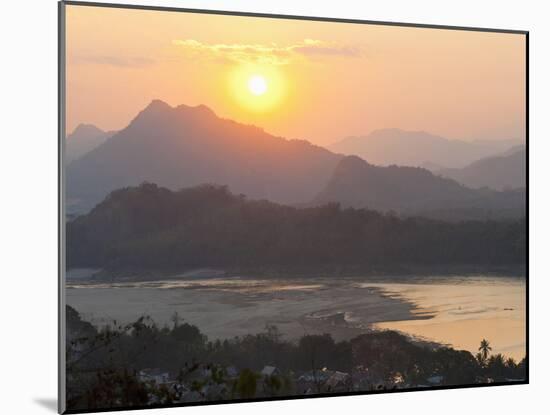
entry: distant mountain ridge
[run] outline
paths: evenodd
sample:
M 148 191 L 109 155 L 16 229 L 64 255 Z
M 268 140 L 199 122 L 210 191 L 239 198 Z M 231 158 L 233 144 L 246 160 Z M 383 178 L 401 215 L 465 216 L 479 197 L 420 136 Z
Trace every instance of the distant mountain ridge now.
M 316 205 L 337 202 L 345 206 L 357 208 L 368 208 L 382 211 L 393 210 L 400 213 L 419 214 L 435 211 L 458 209 L 508 210 L 511 216 L 523 216 L 525 208 L 525 192 L 500 192 L 488 190 L 477 190 L 466 187 L 451 179 L 440 177 L 435 175 L 423 168 L 394 166 L 385 167 L 375 166 L 356 156 L 348 156 L 340 161 L 326 187 L 312 200 Z
M 479 209 L 483 210 L 481 217 L 491 217 L 493 210 L 506 211 L 505 217 L 518 217 L 524 214 L 525 194 L 520 192 L 498 192 L 470 189 L 450 179 L 437 176 L 425 169 L 415 167 L 377 166 L 356 156 L 342 156 L 303 140 L 290 140 L 272 135 L 257 127 L 218 117 L 212 110 L 203 105 L 192 107 L 184 105 L 173 107 L 160 100 L 154 100 L 123 129 L 83 156 L 68 165 L 66 178 L 67 198 L 72 216 L 81 214 L 91 209 L 113 190 L 150 182 L 173 190 L 205 184 L 225 185 L 235 194 L 243 194 L 252 199 L 265 199 L 286 205 L 307 206 L 336 202 L 346 206 L 411 213 L 437 212 L 436 217 L 446 218 L 448 209 L 455 209 L 451 216 L 457 220 L 466 217 L 456 209 L 470 210 L 466 218 L 480 218 Z
M 69 166 L 67 172 L 67 192 L 71 200 L 77 200 L 81 210 L 88 210 L 101 200 L 112 190 L 149 181 L 176 190 L 184 187 L 207 183 L 227 184 L 233 192 L 245 194 L 252 198 L 264 198 L 283 203 L 292 203 L 310 200 L 325 184 L 341 157 L 323 148 L 302 140 L 289 140 L 271 135 L 257 127 L 243 124 L 217 117 L 212 110 L 203 105 L 192 107 L 184 105 L 172 107 L 160 100 L 154 100 L 131 121 L 129 125 L 102 144 Z
M 434 173 L 441 176 L 453 179 L 469 187 L 474 188 L 488 187 L 493 189 L 500 190 L 526 187 L 526 168 L 527 156 L 525 146 L 516 146 L 500 155 L 484 158 L 476 161 L 463 168 L 457 169 L 443 169 L 435 170 Z
M 479 159 L 501 153 L 514 146 L 522 144 L 520 140 L 511 139 L 497 140 L 480 140 L 470 141 L 452 140 L 421 131 L 408 131 L 394 128 L 376 130 L 366 136 L 348 137 L 327 147 L 332 151 L 347 155 L 356 155 L 375 165 L 395 165 L 420 167 L 427 165 L 437 165 L 447 167 L 462 167 Z
M 103 143 L 110 137 L 115 134 L 115 131 L 104 131 L 91 124 L 79 124 L 72 133 L 68 135 L 66 139 L 65 156 L 65 162 L 68 164 L 81 157 L 96 148 Z

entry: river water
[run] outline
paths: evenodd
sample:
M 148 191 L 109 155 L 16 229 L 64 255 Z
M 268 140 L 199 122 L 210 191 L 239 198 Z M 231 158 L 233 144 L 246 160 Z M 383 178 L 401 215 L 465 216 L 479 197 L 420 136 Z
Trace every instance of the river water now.
M 84 280 L 72 281 L 67 284 L 67 303 L 96 325 L 131 322 L 146 314 L 160 325 L 169 324 L 175 312 L 184 320 L 199 327 L 210 339 L 229 338 L 262 331 L 267 324 L 275 324 L 286 339 L 293 340 L 305 334 L 330 333 L 337 340 L 348 339 L 373 329 L 394 329 L 418 338 L 448 345 L 475 353 L 482 338 L 489 340 L 494 353 L 501 353 L 519 360 L 525 356 L 526 304 L 526 288 L 525 277 L 479 276 L 421 276 L 350 278 L 297 278 L 262 279 L 232 277 L 196 278 L 181 277 L 148 282 L 92 283 Z

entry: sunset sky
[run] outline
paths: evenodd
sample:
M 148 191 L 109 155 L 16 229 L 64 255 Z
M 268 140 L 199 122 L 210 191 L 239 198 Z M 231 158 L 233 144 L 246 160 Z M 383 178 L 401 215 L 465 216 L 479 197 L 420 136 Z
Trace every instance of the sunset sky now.
M 172 105 L 207 105 L 222 117 L 260 126 L 271 133 L 289 138 L 300 138 L 322 145 L 332 143 L 350 135 L 364 135 L 378 128 L 397 128 L 426 131 L 450 138 L 475 139 L 525 138 L 525 39 L 523 35 L 337 23 L 120 9 L 70 5 L 66 7 L 67 50 L 67 131 L 71 132 L 79 123 L 91 123 L 105 130 L 121 129 L 154 98 L 161 99 Z

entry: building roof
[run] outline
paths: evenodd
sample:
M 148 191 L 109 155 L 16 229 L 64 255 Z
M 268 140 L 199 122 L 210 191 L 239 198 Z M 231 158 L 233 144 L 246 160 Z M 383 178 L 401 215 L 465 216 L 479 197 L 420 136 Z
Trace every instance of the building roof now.
M 270 376 L 275 375 L 279 373 L 279 371 L 276 367 L 272 366 L 266 366 L 262 369 L 261 374 L 265 376 Z

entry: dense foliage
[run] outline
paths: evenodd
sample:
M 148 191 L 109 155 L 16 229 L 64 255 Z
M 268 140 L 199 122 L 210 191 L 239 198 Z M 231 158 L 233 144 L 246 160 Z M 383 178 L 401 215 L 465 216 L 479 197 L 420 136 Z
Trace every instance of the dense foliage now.
M 308 208 L 296 208 L 265 201 L 254 201 L 232 194 L 224 187 L 205 185 L 174 192 L 149 183 L 138 187 L 126 188 L 113 192 L 87 215 L 79 217 L 67 224 L 67 259 L 69 267 L 94 267 L 115 270 L 178 270 L 199 267 L 260 267 L 321 269 L 325 267 L 343 268 L 356 266 L 360 268 L 401 266 L 444 266 L 471 264 L 488 267 L 524 264 L 526 256 L 525 233 L 525 219 L 502 221 L 470 221 L 450 223 L 419 218 L 404 218 L 363 209 L 342 208 L 337 204 Z
M 412 342 L 406 337 L 393 331 L 372 331 L 347 341 L 336 342 L 329 334 L 317 335 L 306 335 L 294 342 L 284 339 L 275 326 L 267 326 L 264 332 L 230 339 L 210 341 L 198 328 L 183 321 L 179 316 L 175 314 L 170 326 L 159 327 L 145 316 L 128 325 L 114 325 L 98 329 L 82 320 L 75 310 L 67 307 L 67 353 L 68 401 L 70 409 L 110 408 L 120 406 L 141 406 L 158 403 L 186 402 L 177 398 L 177 388 L 185 388 L 189 396 L 195 394 L 194 400 L 234 399 L 296 394 L 375 390 L 382 388 L 407 388 L 428 386 L 441 385 L 459 385 L 479 383 L 516 381 L 525 379 L 526 373 L 525 359 L 518 363 L 499 354 L 491 355 L 490 342 L 482 341 L 477 357 L 466 351 Z M 174 381 L 161 384 L 139 380 L 139 372 L 146 368 L 157 368 L 170 374 Z M 348 377 L 350 381 L 336 389 L 329 389 L 321 379 L 327 369 Z M 276 374 L 267 376 L 261 370 L 267 365 L 278 369 Z

